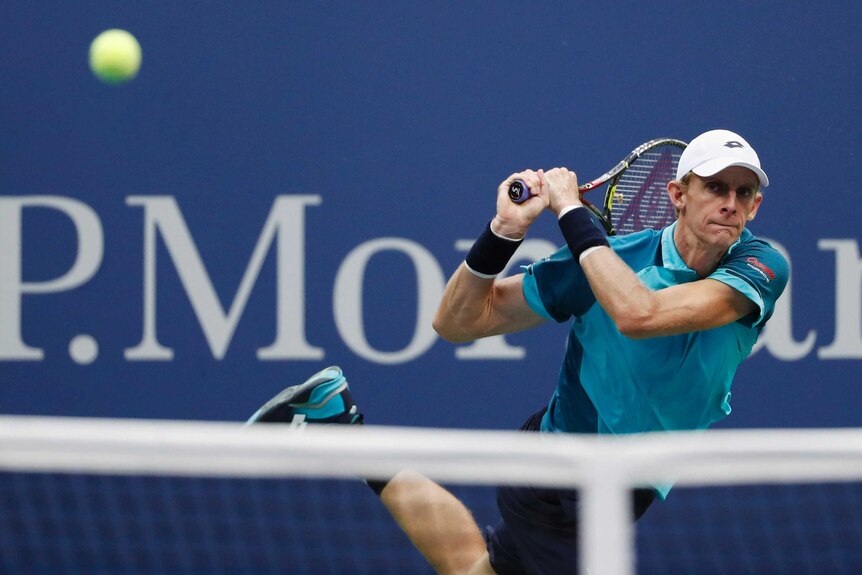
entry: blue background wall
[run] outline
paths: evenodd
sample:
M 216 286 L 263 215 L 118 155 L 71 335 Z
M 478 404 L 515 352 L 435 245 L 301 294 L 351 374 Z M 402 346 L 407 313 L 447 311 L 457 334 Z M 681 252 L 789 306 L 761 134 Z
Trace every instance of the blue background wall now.
M 273 393 L 334 362 L 344 367 L 370 422 L 406 425 L 511 428 L 548 399 L 562 354 L 565 326 L 552 326 L 505 340 L 524 351 L 522 359 L 463 360 L 449 343 L 435 340 L 409 360 L 383 361 L 357 350 L 355 332 L 365 336 L 369 349 L 397 355 L 411 343 L 417 323 L 417 264 L 400 249 L 384 249 L 369 259 L 359 282 L 347 280 L 348 292 L 361 301 L 363 324 L 339 317 L 332 300 L 338 275 L 361 249 L 379 240 L 430 255 L 447 277 L 463 257 L 455 242 L 474 238 L 493 213 L 496 184 L 515 170 L 565 165 L 593 178 L 642 140 L 665 135 L 687 139 L 719 126 L 738 131 L 756 146 L 772 181 L 753 231 L 778 242 L 791 257 L 793 275 L 783 329 L 741 368 L 734 387 L 733 414 L 721 425 L 742 427 L 857 426 L 861 362 L 859 225 L 855 171 L 860 151 L 862 10 L 857 2 L 497 2 L 10 2 L 0 8 L 0 193 L 7 206 L 37 196 L 74 199 L 93 209 L 103 233 L 104 251 L 93 276 L 68 289 L 40 294 L 0 276 L 0 297 L 6 298 L 2 341 L 18 340 L 44 352 L 41 360 L 0 359 L 0 413 L 241 420 Z M 296 258 L 280 269 L 271 245 L 223 357 L 216 359 L 177 270 L 189 262 L 173 261 L 161 235 L 155 245 L 155 319 L 158 342 L 173 349 L 173 360 L 138 360 L 124 355 L 143 339 L 145 310 L 145 210 L 127 197 L 166 196 L 174 198 L 224 309 L 230 308 L 276 198 L 316 197 L 303 210 L 305 336 L 323 357 L 265 360 L 256 353 L 275 339 L 279 268 L 286 278 L 299 277 Z M 69 271 L 79 253 L 76 228 L 61 210 L 24 207 L 18 255 L 9 217 L 0 222 L 4 270 L 20 268 L 23 281 L 43 285 Z M 115 27 L 131 30 L 143 46 L 143 67 L 135 81 L 120 87 L 103 86 L 87 70 L 87 45 L 101 30 Z M 73 360 L 68 345 L 81 333 L 98 342 L 98 355 L 90 364 Z M 530 238 L 560 243 L 550 217 L 538 223 Z M 18 334 L 7 313 L 20 309 Z

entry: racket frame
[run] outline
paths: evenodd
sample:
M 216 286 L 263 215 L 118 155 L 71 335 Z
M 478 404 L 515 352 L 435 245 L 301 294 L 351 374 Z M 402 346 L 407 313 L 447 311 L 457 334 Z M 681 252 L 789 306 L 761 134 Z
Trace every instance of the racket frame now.
M 671 138 L 658 138 L 646 142 L 637 147 L 612 168 L 597 178 L 579 186 L 579 191 L 585 206 L 593 212 L 600 220 L 603 226 L 610 236 L 616 234 L 612 219 L 613 203 L 616 193 L 617 185 L 624 174 L 635 161 L 646 153 L 658 147 L 667 145 L 677 147 L 684 151 L 687 145 L 684 141 Z M 599 187 L 608 182 L 602 209 L 598 208 L 593 204 L 583 198 L 584 193 Z

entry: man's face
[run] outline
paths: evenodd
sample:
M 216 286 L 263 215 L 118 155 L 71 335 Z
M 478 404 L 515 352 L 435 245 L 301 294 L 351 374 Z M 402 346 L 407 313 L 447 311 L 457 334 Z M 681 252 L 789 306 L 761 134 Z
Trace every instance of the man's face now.
M 749 169 L 739 166 L 731 166 L 710 177 L 701 177 L 691 172 L 687 185 L 681 185 L 676 197 L 679 213 L 679 221 L 703 243 L 726 249 L 738 240 L 747 222 L 754 217 L 762 200 L 757 176 Z M 672 197 L 675 190 L 671 189 Z

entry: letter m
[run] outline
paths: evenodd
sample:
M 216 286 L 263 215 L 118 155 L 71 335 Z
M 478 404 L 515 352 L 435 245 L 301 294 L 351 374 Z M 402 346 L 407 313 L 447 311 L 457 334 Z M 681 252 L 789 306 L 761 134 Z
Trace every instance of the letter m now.
M 161 345 L 157 339 L 156 264 L 156 237 L 160 234 L 214 357 L 220 360 L 226 353 L 270 246 L 276 241 L 277 288 L 276 339 L 269 347 L 257 349 L 258 359 L 321 359 L 324 350 L 309 345 L 305 338 L 304 303 L 304 207 L 322 203 L 319 195 L 277 196 L 228 311 L 223 308 L 175 199 L 171 196 L 128 196 L 126 204 L 144 208 L 144 268 L 143 335 L 139 344 L 124 351 L 127 360 L 172 360 L 173 349 Z

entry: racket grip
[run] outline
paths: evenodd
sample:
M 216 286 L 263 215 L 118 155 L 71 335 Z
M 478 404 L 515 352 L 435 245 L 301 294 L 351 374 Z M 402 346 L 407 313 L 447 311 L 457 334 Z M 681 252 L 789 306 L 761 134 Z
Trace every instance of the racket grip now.
M 508 193 L 510 200 L 515 203 L 519 204 L 524 202 L 531 197 L 530 189 L 523 180 L 517 179 L 510 183 Z

